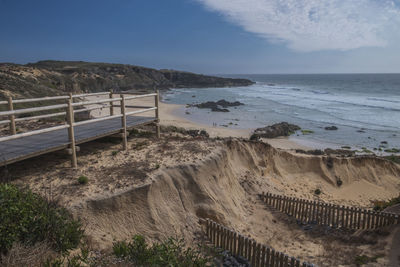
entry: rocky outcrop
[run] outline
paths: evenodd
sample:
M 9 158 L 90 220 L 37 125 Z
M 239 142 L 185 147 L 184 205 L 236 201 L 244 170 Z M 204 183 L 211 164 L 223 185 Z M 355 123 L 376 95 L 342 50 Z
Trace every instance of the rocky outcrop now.
M 261 138 L 273 138 L 281 136 L 288 136 L 301 129 L 299 126 L 285 122 L 281 122 L 270 126 L 262 127 L 264 128 L 259 128 L 255 130 L 250 138 L 252 140 L 257 140 Z
M 116 92 L 124 91 L 139 92 L 149 92 L 155 89 L 162 89 L 186 87 L 215 87 L 244 86 L 253 84 L 252 81 L 245 79 L 237 79 L 209 76 L 172 70 L 159 70 L 131 65 L 103 63 L 96 63 L 77 61 L 38 61 L 40 62 L 23 65 L 6 63 L 0 64 L 0 99 L 7 95 L 11 95 L 16 98 L 49 96 L 65 94 L 71 92 L 75 93 L 88 92 L 99 92 L 112 90 Z
M 207 108 L 214 112 L 229 112 L 228 107 L 232 107 L 237 106 L 244 105 L 244 104 L 238 101 L 232 102 L 227 101 L 223 99 L 216 102 L 212 101 L 208 101 L 203 103 L 190 105 L 188 106 L 191 106 L 203 109 Z
M 338 127 L 334 126 L 328 126 L 323 129 L 327 130 L 338 130 Z

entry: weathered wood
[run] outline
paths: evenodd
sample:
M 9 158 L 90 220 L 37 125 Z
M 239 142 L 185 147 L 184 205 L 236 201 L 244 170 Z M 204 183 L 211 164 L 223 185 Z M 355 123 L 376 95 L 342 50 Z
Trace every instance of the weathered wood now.
M 128 112 L 126 113 L 127 117 L 128 115 L 132 115 L 146 112 L 154 110 L 156 110 L 156 108 L 154 107 L 152 108 L 145 109 L 134 111 Z M 157 120 L 158 119 L 155 119 L 155 123 Z
M 10 114 L 8 118 L 10 122 L 10 133 L 11 135 L 15 135 L 16 133 L 15 116 L 13 113 L 11 116 Z M 14 110 L 13 105 L 13 101 L 11 96 L 9 96 L 7 100 L 8 102 L 8 109 L 9 111 L 13 111 Z
M 110 103 L 110 107 L 112 106 L 111 103 L 119 101 L 121 101 L 121 98 L 117 97 L 119 98 L 105 99 L 94 100 L 88 101 L 75 102 L 71 105 L 74 107 L 78 106 L 82 106 L 96 104 L 106 103 Z M 126 98 L 125 96 L 125 100 L 127 100 Z
M 261 250 L 261 257 L 260 266 L 262 267 L 266 266 L 266 255 L 267 249 L 265 245 L 262 245 Z
M 94 119 L 87 120 L 74 123 L 74 126 L 77 126 L 89 124 L 96 122 L 106 121 L 107 120 L 111 120 L 115 118 L 121 118 L 122 116 L 122 114 L 117 114 L 117 115 L 102 117 Z
M 159 111 L 159 92 L 157 89 L 155 97 L 155 108 L 156 106 L 155 112 L 155 116 L 157 121 L 156 124 L 156 134 L 157 138 L 160 138 L 160 126 L 159 124 L 160 120 Z
M 112 100 L 110 103 L 110 116 L 113 116 L 114 114 L 114 103 Z M 109 93 L 109 98 L 112 99 L 113 99 L 113 93 L 111 90 Z
M 55 105 L 45 106 L 39 107 L 29 108 L 13 110 L 11 111 L 6 111 L 0 112 L 0 117 L 2 116 L 6 116 L 22 114 L 34 112 L 50 110 L 67 108 L 67 104 L 59 104 Z
M 122 128 L 122 132 L 123 138 L 122 136 L 123 146 L 123 150 L 125 150 L 125 152 L 128 148 L 127 139 L 127 130 L 126 115 L 125 100 L 124 95 L 121 94 L 120 96 L 121 98 L 121 112 L 122 116 L 121 118 Z
M 125 98 L 125 100 L 129 100 L 134 99 L 147 97 L 154 96 L 158 93 L 149 93 L 151 94 L 137 95 L 129 96 Z
M 70 96 L 70 97 L 68 100 L 67 119 L 68 125 L 69 123 L 68 131 L 68 135 L 70 144 L 71 154 L 71 164 L 72 168 L 77 168 L 77 164 L 76 147 L 75 141 L 74 124 L 74 116 L 72 104 L 72 96 Z

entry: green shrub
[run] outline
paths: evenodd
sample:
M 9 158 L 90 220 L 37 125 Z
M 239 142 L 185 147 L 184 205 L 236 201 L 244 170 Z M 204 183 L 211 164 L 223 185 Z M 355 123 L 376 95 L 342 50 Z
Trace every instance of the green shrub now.
M 387 201 L 375 201 L 374 204 L 374 208 L 372 208 L 376 211 L 381 211 L 387 208 L 388 207 L 398 204 L 400 204 L 400 195 L 397 197 L 395 197 Z
M 88 177 L 82 175 L 82 177 L 81 175 L 78 179 L 78 183 L 82 185 L 84 185 L 88 183 Z
M 115 150 L 113 151 L 112 152 L 112 156 L 116 156 L 119 152 L 120 151 Z
M 305 129 L 300 131 L 303 133 L 301 134 L 305 135 L 314 133 L 314 131 Z
M 340 187 L 343 183 L 341 179 L 337 179 L 336 183 L 337 181 L 337 186 L 339 186 Z
M 13 185 L 7 184 L 0 184 L 0 253 L 6 254 L 12 246 L 14 242 L 20 242 L 25 245 L 33 245 L 38 242 L 46 240 L 56 251 L 65 252 L 78 246 L 83 235 L 83 230 L 80 222 L 73 219 L 69 213 L 63 208 L 58 207 L 38 195 L 33 193 L 29 190 L 22 190 Z
M 318 189 L 315 189 L 314 194 L 316 195 L 320 195 L 322 193 L 320 189 L 316 188 Z
M 359 255 L 355 257 L 354 262 L 356 265 L 357 266 L 361 266 L 370 262 L 377 262 L 377 259 L 383 257 L 383 255 L 378 255 L 370 257 L 365 255 Z
M 169 238 L 161 243 L 154 243 L 151 247 L 147 244 L 143 236 L 135 235 L 132 240 L 128 243 L 125 241 L 114 243 L 113 248 L 114 255 L 118 257 L 129 261 L 138 266 L 175 266 L 180 267 L 193 266 L 209 266 L 212 262 L 212 257 L 204 256 L 199 249 L 184 248 L 184 239 Z

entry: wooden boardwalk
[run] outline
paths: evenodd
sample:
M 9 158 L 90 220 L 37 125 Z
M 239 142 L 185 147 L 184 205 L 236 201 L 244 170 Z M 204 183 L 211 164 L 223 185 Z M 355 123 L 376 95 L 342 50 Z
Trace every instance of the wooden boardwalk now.
M 120 133 L 124 150 L 128 150 L 127 139 L 127 131 L 137 126 L 154 123 L 156 127 L 157 138 L 160 136 L 159 117 L 159 96 L 158 91 L 156 93 L 141 95 L 128 95 L 120 94 L 119 97 L 114 98 L 113 93 L 105 92 L 87 94 L 63 96 L 47 97 L 31 99 L 20 99 L 14 100 L 9 97 L 7 101 L 0 101 L 0 104 L 8 104 L 8 111 L 0 111 L 0 118 L 9 118 L 6 120 L 0 120 L 0 124 L 9 124 L 10 134 L 9 136 L 0 137 L 0 166 L 4 166 L 19 161 L 54 151 L 65 149 L 71 154 L 71 166 L 77 168 L 77 145 L 103 137 Z M 46 118 L 56 117 L 65 116 L 66 122 L 62 125 L 21 133 L 17 133 L 16 123 L 27 120 L 34 120 Z M 105 105 L 109 109 L 109 113 L 100 117 L 94 118 L 92 117 L 83 121 L 75 122 L 75 113 L 88 112 L 97 109 L 103 109 Z M 66 100 L 66 104 L 47 105 L 38 107 L 21 109 L 14 109 L 14 104 L 44 101 L 49 101 L 53 102 L 56 100 Z M 146 97 L 154 97 L 154 106 L 134 106 L 126 104 L 126 100 L 135 100 Z M 26 117 L 19 116 L 27 113 L 48 111 L 51 110 L 57 110 L 50 113 Z M 101 99 L 86 101 L 80 100 L 84 97 L 93 96 L 103 96 L 108 95 L 107 99 Z M 150 111 L 155 111 L 154 116 L 139 116 L 138 114 Z M 132 112 L 126 109 L 134 109 Z M 89 105 L 98 105 L 93 107 Z M 74 101 L 76 98 L 78 102 Z
M 26 159 L 47 153 L 67 148 L 70 144 L 68 134 L 68 129 L 61 129 L 55 131 L 43 133 L 35 135 L 23 137 L 17 139 L 0 142 L 0 166 L 2 166 L 18 161 Z M 100 138 L 121 132 L 121 118 L 115 118 L 109 120 L 96 122 L 89 124 L 82 125 L 74 127 L 75 133 L 76 144 L 80 144 Z M 130 129 L 136 126 L 157 122 L 155 117 L 127 116 L 127 128 Z

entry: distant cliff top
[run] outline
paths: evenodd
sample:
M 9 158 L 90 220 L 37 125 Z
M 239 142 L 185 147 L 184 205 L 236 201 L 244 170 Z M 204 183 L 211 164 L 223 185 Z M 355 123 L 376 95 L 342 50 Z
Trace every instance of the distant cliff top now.
M 187 72 L 172 70 L 159 70 L 138 66 L 121 64 L 101 63 L 97 63 L 78 61 L 52 61 L 48 60 L 24 65 L 9 63 L 0 63 L 0 98 L 4 98 L 7 95 L 11 95 L 16 98 L 45 96 L 48 95 L 58 95 L 71 92 L 75 93 L 82 92 L 96 92 L 113 90 L 114 92 L 125 91 L 150 92 L 155 88 L 160 89 L 191 87 L 197 88 L 208 87 L 220 87 L 245 86 L 253 84 L 251 80 L 243 79 L 225 78 L 203 75 Z

